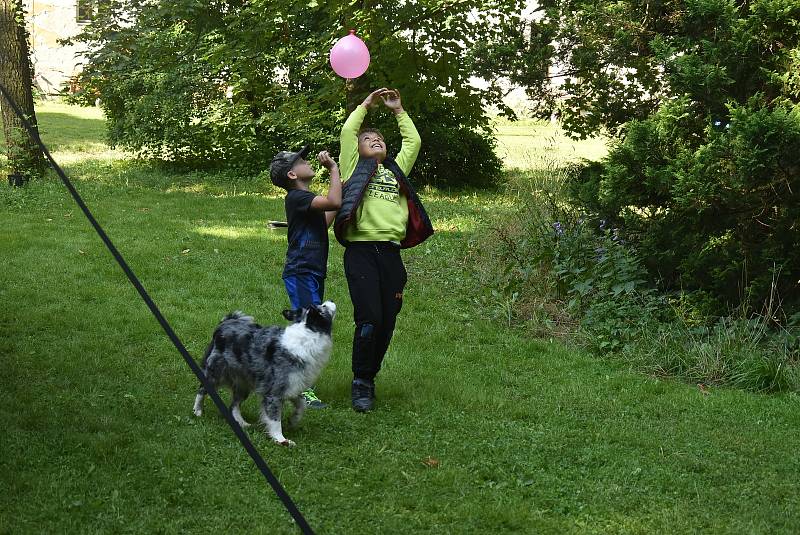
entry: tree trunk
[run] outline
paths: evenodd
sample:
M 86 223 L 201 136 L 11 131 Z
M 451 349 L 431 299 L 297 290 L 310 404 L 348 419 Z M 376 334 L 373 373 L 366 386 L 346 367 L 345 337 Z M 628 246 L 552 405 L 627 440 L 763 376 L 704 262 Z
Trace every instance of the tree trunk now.
M 20 0 L 0 0 L 0 82 L 25 115 L 38 134 L 32 91 L 32 71 L 29 54 L 27 35 L 24 20 L 24 12 Z M 26 130 L 12 108 L 4 98 L 0 96 L 0 109 L 2 113 L 3 127 L 9 164 L 13 174 L 21 174 L 26 176 L 39 175 L 44 171 L 45 164 L 42 152 Z

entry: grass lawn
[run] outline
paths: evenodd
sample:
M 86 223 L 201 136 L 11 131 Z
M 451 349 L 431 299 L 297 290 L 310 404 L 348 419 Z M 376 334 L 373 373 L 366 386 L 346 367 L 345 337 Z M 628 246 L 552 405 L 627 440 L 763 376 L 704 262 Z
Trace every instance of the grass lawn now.
M 468 245 L 497 211 L 511 209 L 512 202 L 499 193 L 422 191 L 438 234 L 405 255 L 410 279 L 396 333 L 378 382 L 378 405 L 373 414 L 355 414 L 349 407 L 352 312 L 342 268 L 342 248 L 332 242 L 327 296 L 339 305 L 333 357 L 316 390 L 332 408 L 307 412 L 300 428 L 285 433 L 299 445 L 292 450 L 273 445 L 256 426 L 248 433 L 317 533 L 798 533 L 800 524 L 800 396 L 766 396 L 721 388 L 704 393 L 695 386 L 630 373 L 625 367 L 492 323 L 477 305 Z M 298 531 L 210 401 L 202 419 L 191 416 L 196 381 L 59 182 L 49 179 L 15 190 L 0 186 L 0 257 L 0 426 L 0 533 L 177 533 L 214 531 L 280 534 Z M 263 184 L 212 173 L 175 174 L 129 158 L 102 145 L 102 117 L 95 111 L 43 103 L 38 112 L 44 139 L 192 354 L 199 358 L 218 319 L 230 309 L 243 309 L 263 323 L 277 323 L 287 302 L 280 277 L 285 249 L 285 232 L 265 228 L 267 219 L 283 219 L 283 201 Z M 536 147 L 552 145 L 547 157 L 602 153 L 597 141 L 570 146 L 552 127 L 501 127 L 498 149 L 515 169 L 537 164 Z M 253 397 L 242 406 L 245 419 L 257 420 L 258 403 Z

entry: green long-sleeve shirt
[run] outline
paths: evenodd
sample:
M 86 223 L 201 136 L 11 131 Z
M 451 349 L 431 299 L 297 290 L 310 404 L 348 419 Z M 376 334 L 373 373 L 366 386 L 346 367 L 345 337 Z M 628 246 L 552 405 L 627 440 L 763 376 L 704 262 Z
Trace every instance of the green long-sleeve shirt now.
M 407 197 L 401 192 L 396 178 L 392 172 L 379 165 L 369 184 L 355 215 L 355 224 L 348 225 L 343 237 L 348 241 L 387 241 L 400 242 L 405 236 L 408 219 Z M 340 138 L 340 150 L 339 164 L 342 180 L 348 180 L 354 171 L 359 159 L 357 134 L 368 110 L 360 104 L 350 115 L 343 126 Z M 421 147 L 421 139 L 411 119 L 406 112 L 395 115 L 403 141 L 401 149 L 395 160 L 404 174 L 409 175 Z

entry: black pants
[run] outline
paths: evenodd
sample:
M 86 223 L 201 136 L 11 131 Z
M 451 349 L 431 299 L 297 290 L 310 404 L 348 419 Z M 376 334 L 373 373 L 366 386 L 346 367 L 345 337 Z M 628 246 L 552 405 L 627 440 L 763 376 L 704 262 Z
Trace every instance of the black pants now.
M 394 330 L 397 316 L 402 306 L 402 295 L 407 279 L 407 275 L 398 246 L 389 242 L 354 242 L 347 246 L 344 255 L 344 266 L 354 310 L 355 329 L 353 342 L 352 369 L 355 378 L 373 380 L 380 369 Z

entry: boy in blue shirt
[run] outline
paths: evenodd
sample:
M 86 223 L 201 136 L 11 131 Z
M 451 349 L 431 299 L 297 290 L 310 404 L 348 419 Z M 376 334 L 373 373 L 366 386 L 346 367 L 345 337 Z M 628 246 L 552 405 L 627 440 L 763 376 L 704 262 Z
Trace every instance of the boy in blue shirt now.
M 328 248 L 328 229 L 341 205 L 342 186 L 337 164 L 326 151 L 319 152 L 317 159 L 330 172 L 330 188 L 327 196 L 317 195 L 309 190 L 309 186 L 315 175 L 315 171 L 305 159 L 309 152 L 309 147 L 305 146 L 298 152 L 281 151 L 273 158 L 270 167 L 270 177 L 273 184 L 286 190 L 285 207 L 288 229 L 287 237 L 288 245 L 284 270 L 282 275 L 292 308 L 297 309 L 322 304 L 324 295 L 324 284 L 327 270 Z M 311 388 L 303 393 L 307 406 L 313 408 L 323 408 L 328 406 L 320 400 Z

